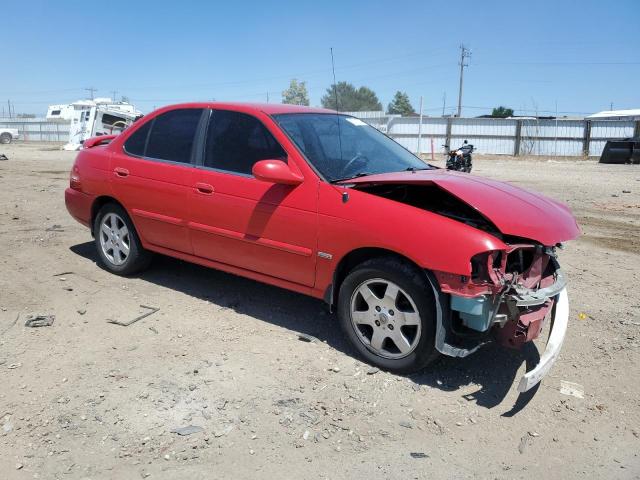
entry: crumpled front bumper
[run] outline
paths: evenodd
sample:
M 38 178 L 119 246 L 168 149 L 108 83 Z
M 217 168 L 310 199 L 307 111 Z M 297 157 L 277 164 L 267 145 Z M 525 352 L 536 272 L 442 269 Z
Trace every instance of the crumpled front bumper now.
M 546 299 L 554 298 L 554 305 L 547 320 L 550 324 L 550 332 L 545 351 L 540 358 L 538 364 L 535 368 L 523 375 L 518 386 L 518 391 L 526 392 L 539 383 L 550 370 L 558 357 L 567 331 L 569 312 L 569 302 L 566 287 L 566 279 L 561 274 L 558 281 L 538 295 L 527 295 L 532 292 L 520 292 L 515 301 L 522 306 L 528 306 L 538 304 Z M 436 302 L 436 316 L 437 320 L 435 342 L 436 349 L 444 355 L 461 358 L 472 354 L 488 342 L 479 342 L 472 346 L 460 346 L 448 341 L 447 334 L 450 330 L 450 325 L 447 320 L 449 316 L 444 314 L 441 302 Z M 441 292 L 435 278 L 428 276 L 434 294 L 437 299 Z
M 563 288 L 560 292 L 552 313 L 551 328 L 545 351 L 541 357 L 539 363 L 535 368 L 523 375 L 519 382 L 518 389 L 519 392 L 526 392 L 539 383 L 549 371 L 557 359 L 563 344 L 568 325 L 569 311 L 569 303 L 566 288 Z

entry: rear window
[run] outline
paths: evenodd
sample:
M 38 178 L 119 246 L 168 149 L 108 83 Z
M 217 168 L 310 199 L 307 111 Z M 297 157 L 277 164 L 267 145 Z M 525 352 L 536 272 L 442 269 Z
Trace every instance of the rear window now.
M 167 112 L 155 118 L 148 140 L 145 155 L 147 157 L 184 163 L 189 163 L 191 158 L 191 153 L 199 121 L 202 115 L 202 109 L 180 109 Z
M 151 125 L 154 121 L 149 121 L 133 133 L 126 141 L 124 145 L 125 151 L 130 154 L 140 156 L 144 156 L 144 153 L 146 142 Z
M 197 131 L 198 126 L 203 110 L 199 109 L 179 109 L 167 112 L 156 117 L 152 122 L 143 156 L 150 158 L 185 163 L 190 163 L 191 154 Z M 140 139 L 137 139 L 137 147 L 139 152 Z M 126 150 L 130 153 L 134 152 L 125 145 Z

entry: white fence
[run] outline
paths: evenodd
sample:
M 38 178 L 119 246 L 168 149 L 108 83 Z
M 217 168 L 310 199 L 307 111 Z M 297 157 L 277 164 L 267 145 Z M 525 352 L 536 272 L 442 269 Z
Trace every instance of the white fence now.
M 0 118 L 0 127 L 17 129 L 20 136 L 20 141 L 25 141 L 62 142 L 68 142 L 70 122 L 53 122 L 43 118 Z
M 387 134 L 411 151 L 418 152 L 418 133 L 421 132 L 420 152 L 429 155 L 433 141 L 434 154 L 442 154 L 445 150 L 442 145 L 449 145 L 453 148 L 458 147 L 465 140 L 474 145 L 478 153 L 490 154 L 563 156 L 600 156 L 607 140 L 612 139 L 640 136 L 640 121 L 614 120 L 520 119 L 423 117 L 421 130 L 418 117 L 403 117 L 396 115 L 373 115 L 369 112 L 350 112 L 356 116 Z M 68 142 L 69 122 L 51 122 L 43 118 L 29 119 L 0 119 L 0 127 L 17 128 L 23 141 Z
M 430 154 L 432 142 L 435 154 L 445 153 L 444 144 L 456 149 L 465 139 L 476 148 L 477 153 L 492 154 L 563 156 L 600 156 L 607 140 L 612 139 L 640 136 L 640 122 L 631 120 L 512 119 L 487 118 L 457 118 L 423 117 L 421 129 L 419 117 L 402 117 L 395 115 L 382 116 L 360 115 L 356 112 L 350 113 L 382 131 L 413 152 L 418 152 L 418 135 L 421 130 L 420 153 Z

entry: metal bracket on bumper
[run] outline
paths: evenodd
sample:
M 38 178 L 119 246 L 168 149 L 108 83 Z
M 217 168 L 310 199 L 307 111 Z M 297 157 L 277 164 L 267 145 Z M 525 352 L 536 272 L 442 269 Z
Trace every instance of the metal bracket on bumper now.
M 551 325 L 551 330 L 545 351 L 541 357 L 537 366 L 532 370 L 523 375 L 519 383 L 518 388 L 518 392 L 526 392 L 539 383 L 552 367 L 558 357 L 567 331 L 569 312 L 569 303 L 566 288 L 563 288 L 558 295 L 558 299 L 554 309 L 554 314 Z

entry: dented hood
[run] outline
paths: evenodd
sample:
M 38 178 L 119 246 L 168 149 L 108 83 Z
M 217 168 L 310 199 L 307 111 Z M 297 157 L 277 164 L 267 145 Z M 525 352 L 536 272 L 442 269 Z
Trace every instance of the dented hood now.
M 544 196 L 509 184 L 463 173 L 453 172 L 442 169 L 434 169 L 412 172 L 402 172 L 365 176 L 342 182 L 347 184 L 434 184 L 458 198 L 475 209 L 492 222 L 503 234 L 521 237 L 537 241 L 545 245 L 550 245 L 576 238 L 580 232 L 576 221 L 568 207 Z

